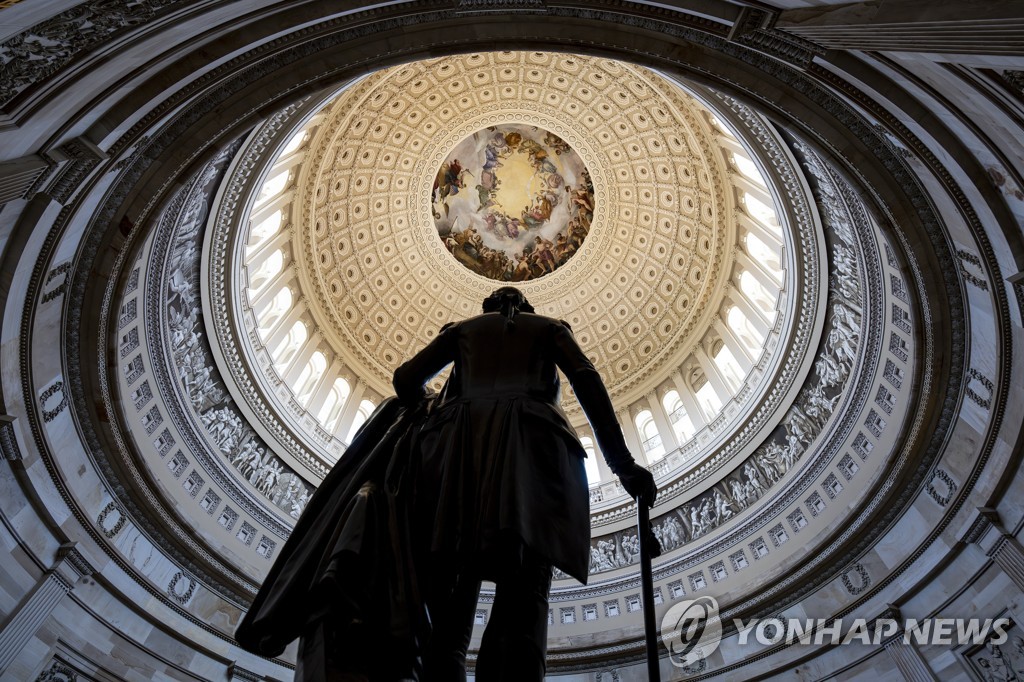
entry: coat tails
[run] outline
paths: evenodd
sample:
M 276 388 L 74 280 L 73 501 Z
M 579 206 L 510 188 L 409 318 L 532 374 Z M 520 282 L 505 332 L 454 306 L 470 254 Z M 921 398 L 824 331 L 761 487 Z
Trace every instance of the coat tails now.
M 394 494 L 403 481 L 402 472 L 409 462 L 410 432 L 421 417 L 391 398 L 382 402 L 356 435 L 343 457 L 337 462 L 311 498 L 234 635 L 244 649 L 263 656 L 278 656 L 315 621 L 329 615 L 333 623 L 359 622 L 372 628 L 374 624 L 363 611 L 369 610 L 381 616 L 379 608 L 383 603 L 385 617 L 375 619 L 390 631 L 380 634 L 410 638 L 422 622 L 417 613 L 420 607 L 409 567 L 408 545 L 395 535 L 405 525 L 400 518 L 406 511 Z

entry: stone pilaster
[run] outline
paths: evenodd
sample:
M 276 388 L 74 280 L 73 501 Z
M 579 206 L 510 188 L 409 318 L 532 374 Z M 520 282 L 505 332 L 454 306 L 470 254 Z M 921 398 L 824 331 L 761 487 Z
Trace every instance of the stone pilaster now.
M 6 460 L 13 462 L 22 460 L 23 455 L 18 444 L 14 429 L 14 423 L 15 417 L 5 414 L 0 416 L 0 449 L 3 453 Z
M 883 646 L 906 682 L 937 682 L 937 678 L 927 664 L 921 653 L 913 643 L 905 642 L 901 636 L 891 641 Z
M 58 550 L 55 562 L 52 568 L 46 572 L 24 601 L 15 610 L 0 634 L 0 675 L 13 662 L 56 606 L 74 587 L 80 578 L 92 574 L 92 569 L 84 558 L 75 548 L 74 543 L 67 543 Z
M 962 539 L 969 543 L 976 543 L 1011 580 L 1020 591 L 1024 593 L 1024 549 L 1018 539 L 1011 534 L 1003 525 L 995 509 L 984 507 L 978 508 L 976 518 L 968 528 Z
M 904 620 L 897 607 L 890 604 L 886 610 L 874 622 L 874 628 L 884 627 L 883 633 L 889 637 L 880 643 L 906 682 L 937 682 L 937 678 L 916 646 L 905 638 L 905 631 Z

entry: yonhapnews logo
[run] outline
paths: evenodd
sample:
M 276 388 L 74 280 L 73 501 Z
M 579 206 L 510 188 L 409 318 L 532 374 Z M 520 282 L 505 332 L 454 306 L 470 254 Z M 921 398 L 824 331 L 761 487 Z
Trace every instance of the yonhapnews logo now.
M 722 634 L 722 627 L 718 612 L 718 603 L 713 597 L 701 597 L 696 599 L 682 601 L 672 606 L 664 615 L 661 626 L 662 639 L 669 652 L 669 659 L 676 667 L 686 667 L 708 657 L 718 648 Z
M 919 645 L 984 644 L 1003 645 L 1008 639 L 1007 631 L 1011 625 L 1009 618 L 981 619 L 927 618 L 923 619 L 910 618 L 901 623 L 891 618 L 865 619 L 805 619 L 772 617 L 765 619 L 754 618 L 747 622 L 733 618 L 738 645 L 745 646 L 752 633 L 758 645 L 769 646 L 781 643 L 821 646 L 859 643 L 876 646 L 895 639 L 901 639 L 907 644 L 914 642 Z M 661 625 L 662 639 L 669 653 L 669 659 L 676 667 L 687 667 L 707 658 L 717 650 L 722 638 L 722 624 L 717 601 L 710 596 L 675 603 L 664 615 Z

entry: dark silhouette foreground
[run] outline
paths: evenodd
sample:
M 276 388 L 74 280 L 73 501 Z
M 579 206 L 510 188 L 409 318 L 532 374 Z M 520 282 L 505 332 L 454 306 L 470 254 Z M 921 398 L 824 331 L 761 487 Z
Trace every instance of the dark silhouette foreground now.
M 582 446 L 560 407 L 559 368 L 569 379 L 610 467 L 630 494 L 652 505 L 655 492 L 653 477 L 631 457 L 599 374 L 576 343 L 567 324 L 537 314 L 518 290 L 505 286 L 486 299 L 482 315 L 444 327 L 432 342 L 394 373 L 396 397 L 381 404 L 314 495 L 235 635 L 244 648 L 274 656 L 296 637 L 302 636 L 296 680 L 391 679 L 462 680 L 481 580 L 496 582 L 496 594 L 476 665 L 477 680 L 540 680 L 544 677 L 548 603 L 552 565 L 585 584 L 590 556 L 589 499 Z M 449 364 L 452 371 L 439 396 L 429 395 L 423 385 Z

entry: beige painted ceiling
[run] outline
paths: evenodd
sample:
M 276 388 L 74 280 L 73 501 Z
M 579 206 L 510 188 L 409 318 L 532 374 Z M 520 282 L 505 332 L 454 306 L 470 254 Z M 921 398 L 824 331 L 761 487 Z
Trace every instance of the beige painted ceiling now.
M 446 250 L 436 231 L 431 211 L 432 185 L 441 164 L 459 141 L 484 127 L 514 122 L 553 131 L 577 151 L 590 171 L 595 189 L 594 217 L 589 236 L 577 254 L 556 272 L 520 285 L 541 313 L 568 320 L 587 354 L 600 367 L 613 397 L 654 376 L 664 377 L 694 348 L 717 310 L 728 275 L 735 232 L 723 156 L 714 141 L 713 117 L 699 101 L 646 68 L 598 58 L 531 52 L 499 52 L 422 61 L 374 73 L 333 101 L 308 148 L 298 179 L 294 242 L 304 292 L 320 331 L 349 367 L 375 384 L 387 385 L 396 366 L 428 342 L 444 323 L 477 313 L 481 299 L 498 284 L 466 269 Z

